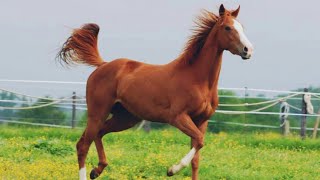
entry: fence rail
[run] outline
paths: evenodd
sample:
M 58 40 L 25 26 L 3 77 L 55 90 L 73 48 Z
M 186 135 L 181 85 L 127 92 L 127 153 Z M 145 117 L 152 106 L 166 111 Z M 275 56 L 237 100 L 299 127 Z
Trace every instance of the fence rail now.
M 40 84 L 59 84 L 64 86 L 68 84 L 71 85 L 79 85 L 84 86 L 87 82 L 57 81 L 46 81 L 24 80 L 20 80 L 0 79 L 0 91 L 11 93 L 24 98 L 23 100 L 11 99 L 0 99 L 0 113 L 4 110 L 25 110 L 36 109 L 51 106 L 59 108 L 72 110 L 72 124 L 70 121 L 70 126 L 49 124 L 45 123 L 40 123 L 26 122 L 19 120 L 0 119 L 0 122 L 7 123 L 12 123 L 30 125 L 64 128 L 69 128 L 74 127 L 75 120 L 76 110 L 84 111 L 87 110 L 85 97 L 78 97 L 74 94 L 65 98 L 55 98 L 35 96 L 30 95 L 14 91 L 7 89 L 1 88 L 1 83 L 11 83 L 15 84 L 17 83 Z M 272 107 L 277 106 L 284 101 L 294 101 L 298 100 L 301 101 L 301 96 L 308 94 L 313 97 L 312 102 L 318 102 L 320 99 L 320 93 L 277 90 L 263 89 L 248 88 L 219 88 L 219 90 L 238 92 L 245 92 L 244 96 L 238 94 L 242 93 L 236 93 L 233 95 L 228 95 L 222 94 L 218 96 L 221 98 L 238 98 L 249 102 L 241 103 L 235 103 L 231 104 L 223 103 L 219 104 L 218 110 L 216 110 L 216 114 L 236 115 L 276 115 L 280 116 L 284 114 L 280 112 L 269 111 L 265 111 Z M 235 125 L 247 127 L 267 128 L 278 129 L 280 126 L 235 122 L 224 121 L 224 122 L 219 121 L 219 123 L 230 125 Z M 301 113 L 302 109 L 291 104 L 287 104 L 298 113 L 286 113 L 287 116 L 310 117 L 320 117 L 320 114 L 307 114 Z M 267 97 L 249 96 L 250 92 L 262 94 L 263 93 L 274 94 L 273 96 Z M 227 110 L 230 108 L 240 107 L 253 108 L 245 111 L 233 110 Z M 262 101 L 249 103 L 251 99 L 259 99 Z M 312 130 L 314 129 L 319 130 L 319 128 L 306 128 L 306 130 Z M 209 123 L 218 123 L 218 122 L 210 119 Z M 290 129 L 299 129 L 299 127 L 290 127 Z M 39 101 L 40 100 L 46 100 L 47 102 Z M 35 105 L 35 100 L 37 100 L 37 104 Z

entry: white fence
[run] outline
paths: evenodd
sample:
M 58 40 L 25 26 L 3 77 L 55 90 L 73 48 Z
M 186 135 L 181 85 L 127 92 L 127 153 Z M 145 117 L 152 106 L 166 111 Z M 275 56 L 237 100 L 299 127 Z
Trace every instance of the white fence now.
M 42 108 L 51 106 L 71 111 L 75 111 L 82 112 L 86 110 L 85 97 L 72 95 L 60 98 L 37 96 L 15 91 L 8 88 L 8 84 L 12 83 L 12 87 L 14 87 L 18 84 L 27 84 L 32 86 L 34 84 L 45 86 L 49 84 L 56 84 L 59 88 L 71 85 L 78 85 L 84 89 L 85 82 L 46 81 L 20 80 L 12 80 L 0 79 L 0 92 L 6 92 L 14 95 L 21 98 L 19 99 L 4 99 L 0 97 L 0 104 L 6 104 L 0 106 L 0 122 L 20 124 L 24 124 L 41 126 L 56 127 L 69 128 L 72 126 L 71 119 L 69 125 L 63 125 L 51 123 L 45 123 L 25 122 L 23 121 L 24 117 L 8 117 L 2 116 L 1 112 L 4 110 L 21 111 Z M 269 108 L 278 106 L 280 102 L 287 101 L 302 101 L 302 96 L 307 92 L 284 91 L 260 89 L 242 88 L 220 88 L 218 90 L 235 92 L 231 95 L 220 94 L 219 98 L 239 98 L 247 100 L 249 102 L 239 103 L 223 103 L 219 104 L 219 108 L 216 112 L 216 114 L 238 115 L 282 115 L 283 113 L 272 111 L 267 111 Z M 280 124 L 277 126 L 236 122 L 218 121 L 221 123 L 228 125 L 232 125 L 248 127 L 267 128 L 280 128 Z M 296 111 L 295 113 L 288 113 L 285 115 L 292 116 L 319 117 L 320 115 L 315 113 L 309 114 L 301 113 L 301 108 L 289 103 L 290 108 Z M 320 99 L 320 93 L 307 93 L 312 96 L 312 102 L 316 108 L 319 109 Z M 236 107 L 245 107 L 250 110 L 241 111 L 237 110 L 229 110 L 225 108 L 234 108 Z M 251 99 L 261 99 L 261 101 L 249 103 Z M 6 83 L 7 88 L 2 88 L 1 83 Z M 217 120 L 210 120 L 210 123 L 217 123 Z M 77 122 L 76 117 L 68 117 L 73 119 L 73 121 Z M 300 129 L 300 127 L 291 127 L 291 129 Z M 313 128 L 307 128 L 307 130 L 313 130 Z M 40 100 L 45 100 L 41 102 L 37 102 Z M 264 96 L 260 97 L 262 93 Z M 254 96 L 250 95 L 254 93 Z M 224 110 L 220 109 L 224 107 Z

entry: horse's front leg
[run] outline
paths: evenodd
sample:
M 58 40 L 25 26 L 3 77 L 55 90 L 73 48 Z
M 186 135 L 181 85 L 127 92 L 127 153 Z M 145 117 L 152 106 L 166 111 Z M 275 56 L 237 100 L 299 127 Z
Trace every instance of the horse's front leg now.
M 200 155 L 200 151 L 197 151 L 194 156 L 191 163 L 192 167 L 192 178 L 193 180 L 197 180 L 198 178 L 199 163 Z M 208 120 L 203 120 L 205 121 L 202 121 L 197 124 L 196 124 L 199 129 L 202 133 L 204 136 L 208 125 Z M 196 142 L 194 142 L 191 138 L 191 148 L 195 146 Z
M 190 137 L 191 137 L 193 144 L 192 143 L 193 146 L 189 153 L 183 157 L 179 163 L 174 165 L 170 168 L 169 169 L 167 175 L 170 176 L 174 175 L 185 167 L 190 164 L 191 160 L 193 159 L 195 155 L 203 146 L 203 142 L 204 138 L 203 134 L 194 123 L 191 118 L 187 115 L 185 114 L 181 114 L 183 115 L 178 116 L 175 120 L 170 122 L 170 124 L 176 127 Z

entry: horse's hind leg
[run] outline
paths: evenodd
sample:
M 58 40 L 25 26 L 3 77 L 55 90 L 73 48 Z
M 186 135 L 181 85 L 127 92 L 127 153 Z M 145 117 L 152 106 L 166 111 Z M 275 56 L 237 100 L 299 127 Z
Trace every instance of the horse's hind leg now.
M 113 108 L 112 110 L 113 116 L 111 119 L 105 121 L 103 126 L 100 130 L 96 139 L 94 140 L 95 142 L 99 158 L 99 163 L 97 168 L 92 169 L 91 173 L 90 174 L 90 178 L 93 179 L 97 178 L 102 172 L 107 165 L 108 164 L 106 160 L 106 159 L 102 142 L 102 137 L 106 134 L 112 132 L 117 132 L 125 130 L 130 128 L 137 124 L 137 123 L 141 121 L 141 119 L 135 116 L 126 110 L 120 103 L 116 103 Z
M 89 101 L 92 103 L 88 103 L 88 119 L 87 126 L 82 136 L 78 142 L 76 148 L 77 146 L 77 151 L 79 167 L 80 171 L 79 170 L 79 175 L 81 180 L 85 180 L 86 178 L 85 160 L 90 146 L 91 144 L 96 138 L 100 129 L 103 125 L 103 121 L 106 117 L 106 116 L 110 111 L 113 104 L 113 99 L 111 98 L 107 101 L 102 102 L 102 99 L 95 99 L 95 101 Z
M 101 138 L 98 132 L 98 135 L 96 139 L 94 140 L 96 147 L 96 148 L 98 155 L 99 160 L 98 167 L 91 171 L 90 175 L 90 179 L 94 179 L 98 177 L 102 172 L 104 169 L 108 164 L 106 160 L 106 155 L 105 157 L 104 149 L 102 141 L 102 136 Z

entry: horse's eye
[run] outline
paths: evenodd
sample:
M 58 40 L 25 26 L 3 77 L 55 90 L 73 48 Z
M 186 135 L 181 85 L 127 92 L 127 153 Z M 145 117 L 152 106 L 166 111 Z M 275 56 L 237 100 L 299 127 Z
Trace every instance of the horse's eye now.
M 230 31 L 231 29 L 231 27 L 227 26 L 225 28 L 226 31 Z

